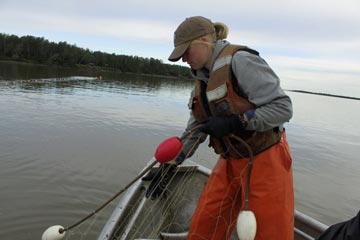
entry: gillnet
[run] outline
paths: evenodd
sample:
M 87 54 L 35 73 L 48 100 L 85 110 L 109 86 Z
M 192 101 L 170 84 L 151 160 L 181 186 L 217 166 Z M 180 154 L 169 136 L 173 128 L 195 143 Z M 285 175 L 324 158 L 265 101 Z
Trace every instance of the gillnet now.
M 133 196 L 115 228 L 113 236 L 109 239 L 123 240 L 128 239 L 158 239 L 161 234 L 165 235 L 168 233 L 179 234 L 187 232 L 190 221 L 200 195 L 205 183 L 207 176 L 198 173 L 196 166 L 179 166 L 171 179 L 167 188 L 162 196 L 154 200 L 148 199 L 144 197 L 146 189 L 148 184 L 142 182 Z
M 111 230 L 100 235 L 99 240 L 123 240 L 146 239 L 150 240 L 161 239 L 186 239 L 186 235 L 189 229 L 189 225 L 200 196 L 208 178 L 210 171 L 198 165 L 181 165 L 176 168 L 176 172 L 171 179 L 163 195 L 154 200 L 145 197 L 145 193 L 149 183 L 141 181 L 126 193 L 125 193 L 113 215 L 108 222 L 110 225 Z M 237 239 L 234 233 L 231 239 Z

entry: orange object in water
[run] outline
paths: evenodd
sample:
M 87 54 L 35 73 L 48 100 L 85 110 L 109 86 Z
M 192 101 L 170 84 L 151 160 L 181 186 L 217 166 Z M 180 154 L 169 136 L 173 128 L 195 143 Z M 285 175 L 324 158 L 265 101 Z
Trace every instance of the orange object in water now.
M 257 230 L 255 240 L 294 240 L 294 199 L 292 169 L 292 161 L 285 133 L 284 131 L 280 142 L 263 152 L 254 157 L 252 171 L 250 179 L 249 208 L 255 215 L 257 222 Z M 248 162 L 247 158 L 241 159 L 224 159 L 220 157 L 215 166 L 208 180 L 191 221 L 188 239 L 192 240 L 199 239 L 207 239 L 220 240 L 229 239 L 234 230 L 239 212 L 244 209 L 245 205 L 244 201 L 245 197 L 246 173 Z

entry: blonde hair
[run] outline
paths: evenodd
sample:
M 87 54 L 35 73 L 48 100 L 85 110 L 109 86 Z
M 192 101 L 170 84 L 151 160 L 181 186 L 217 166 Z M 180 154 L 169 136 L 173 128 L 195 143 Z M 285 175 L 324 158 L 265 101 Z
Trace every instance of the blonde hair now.
M 215 30 L 215 39 L 214 37 L 212 38 L 216 41 L 217 40 L 221 40 L 226 39 L 226 38 L 228 35 L 229 30 L 227 26 L 223 23 L 219 22 L 214 22 L 216 23 L 213 23 Z

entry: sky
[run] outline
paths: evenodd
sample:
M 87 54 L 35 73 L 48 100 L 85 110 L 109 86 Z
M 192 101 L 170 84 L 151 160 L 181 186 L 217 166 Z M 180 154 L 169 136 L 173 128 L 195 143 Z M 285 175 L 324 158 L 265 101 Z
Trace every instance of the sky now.
M 224 22 L 229 28 L 228 42 L 245 45 L 257 50 L 279 76 L 284 88 L 305 90 L 360 97 L 360 0 L 251 0 L 247 1 L 235 0 L 214 1 L 210 0 L 184 0 L 180 1 L 162 0 L 104 0 L 100 1 L 82 0 L 0 0 L 0 33 L 13 34 L 20 36 L 29 35 L 45 38 L 53 42 L 65 41 L 70 44 L 96 51 L 160 59 L 165 63 L 171 63 L 167 59 L 173 48 L 173 34 L 178 25 L 187 17 L 200 15 L 208 18 L 215 22 Z M 186 65 L 180 61 L 174 64 Z

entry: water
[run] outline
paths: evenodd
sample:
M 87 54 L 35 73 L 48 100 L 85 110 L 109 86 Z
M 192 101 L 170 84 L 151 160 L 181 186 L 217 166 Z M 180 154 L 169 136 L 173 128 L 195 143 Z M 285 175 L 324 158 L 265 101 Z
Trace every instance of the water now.
M 39 239 L 43 231 L 51 225 L 60 224 L 66 226 L 73 224 L 97 208 L 134 178 L 152 156 L 157 144 L 167 137 L 181 134 L 188 117 L 187 102 L 192 85 L 192 81 L 182 81 L 170 79 L 122 74 L 101 73 L 104 77 L 103 82 L 91 77 L 97 77 L 100 72 L 23 65 L 0 62 L 0 86 L 0 239 L 15 239 L 20 240 Z M 289 142 L 292 150 L 296 204 L 297 209 L 327 224 L 331 224 L 350 218 L 356 214 L 360 205 L 359 176 L 360 163 L 357 159 L 360 153 L 359 143 L 360 101 L 288 92 L 294 103 L 294 117 L 286 126 Z M 69 234 L 67 239 L 96 239 L 117 201 Z M 208 149 L 205 142 L 195 155 L 197 162 L 211 168 L 217 157 Z M 39 78 L 48 80 L 34 81 Z

